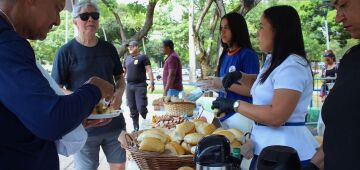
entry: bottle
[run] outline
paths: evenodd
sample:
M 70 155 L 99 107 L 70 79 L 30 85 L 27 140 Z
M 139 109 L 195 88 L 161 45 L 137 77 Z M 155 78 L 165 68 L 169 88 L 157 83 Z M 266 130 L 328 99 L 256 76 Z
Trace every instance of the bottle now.
M 232 155 L 233 157 L 238 159 L 238 161 L 234 161 L 233 164 L 233 168 L 236 169 L 240 169 L 242 160 L 243 157 L 242 157 L 240 148 L 233 148 L 232 151 Z

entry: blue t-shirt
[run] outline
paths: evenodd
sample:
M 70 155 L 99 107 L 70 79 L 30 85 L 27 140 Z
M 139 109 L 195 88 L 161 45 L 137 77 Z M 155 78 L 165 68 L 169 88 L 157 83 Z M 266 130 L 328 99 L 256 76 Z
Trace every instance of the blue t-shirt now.
M 258 74 L 259 72 L 259 60 L 257 55 L 252 49 L 246 48 L 241 48 L 239 51 L 232 55 L 227 55 L 229 54 L 225 53 L 220 62 L 219 77 L 224 77 L 227 73 L 235 71 L 240 71 L 249 74 Z M 226 91 L 226 98 L 245 101 L 249 103 L 252 103 L 252 98 L 250 97 L 240 95 L 236 93 L 230 91 Z M 225 120 L 234 114 L 235 113 L 228 113 L 225 117 L 221 118 L 221 122 Z M 225 97 L 224 93 L 220 92 L 219 95 L 221 97 Z
M 100 39 L 95 47 L 88 47 L 84 46 L 73 39 L 59 49 L 53 65 L 52 76 L 57 83 L 63 85 L 68 89 L 72 91 L 76 90 L 90 78 L 93 76 L 99 77 L 114 85 L 115 85 L 114 76 L 117 76 L 123 73 L 122 65 L 118 54 L 115 47 L 111 44 Z M 86 128 L 89 137 L 109 133 L 120 133 L 125 127 L 125 121 L 122 113 L 120 116 L 116 117 L 108 124 L 104 126 Z
M 82 86 L 71 95 L 63 96 L 57 96 L 46 79 L 36 65 L 34 52 L 28 41 L 12 30 L 11 26 L 0 16 L 0 132 L 1 136 L 0 145 L 0 169 L 25 169 L 30 170 L 55 169 L 59 169 L 59 159 L 54 141 L 59 139 L 66 134 L 81 124 L 84 119 L 90 115 L 92 109 L 101 98 L 101 92 L 96 86 L 89 84 Z

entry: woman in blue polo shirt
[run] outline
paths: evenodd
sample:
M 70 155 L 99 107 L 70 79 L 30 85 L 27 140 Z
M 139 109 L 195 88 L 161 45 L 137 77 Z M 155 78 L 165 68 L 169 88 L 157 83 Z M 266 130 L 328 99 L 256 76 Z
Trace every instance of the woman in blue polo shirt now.
M 246 22 L 243 16 L 237 13 L 228 13 L 222 17 L 220 26 L 221 42 L 223 47 L 223 51 L 219 59 L 216 75 L 219 77 L 224 77 L 227 73 L 236 71 L 240 71 L 249 74 L 259 74 L 259 60 L 257 55 L 252 48 L 252 47 Z M 227 128 L 236 128 L 241 130 L 244 132 L 250 131 L 252 121 L 239 114 L 235 114 L 235 112 L 230 112 L 232 113 L 227 113 L 224 117 L 220 118 L 221 124 Z M 246 93 L 240 94 L 233 92 L 242 87 L 235 84 L 233 87 L 228 89 L 223 92 L 219 92 L 219 97 L 225 97 L 231 99 L 238 100 L 242 100 L 252 104 L 252 98 L 250 97 L 250 93 Z
M 297 12 L 293 7 L 287 6 L 274 6 L 264 11 L 260 21 L 260 28 L 258 32 L 258 36 L 260 48 L 263 52 L 268 54 L 264 65 L 255 81 L 250 81 L 247 75 L 240 72 L 234 72 L 225 76 L 223 80 L 223 85 L 225 88 L 230 87 L 236 82 L 241 83 L 241 86 L 246 86 L 251 87 L 251 92 L 253 99 L 253 104 L 243 101 L 232 101 L 229 99 L 219 98 L 213 102 L 213 107 L 226 112 L 236 111 L 245 116 L 255 121 L 252 131 L 251 138 L 254 145 L 254 157 L 250 169 L 254 168 L 257 157 L 264 148 L 271 145 L 280 145 L 289 146 L 295 149 L 298 153 L 303 165 L 308 165 L 310 160 L 315 152 L 318 145 L 315 139 L 305 125 L 305 116 L 312 97 L 313 85 L 313 79 L 310 65 L 306 57 L 301 28 L 300 19 Z

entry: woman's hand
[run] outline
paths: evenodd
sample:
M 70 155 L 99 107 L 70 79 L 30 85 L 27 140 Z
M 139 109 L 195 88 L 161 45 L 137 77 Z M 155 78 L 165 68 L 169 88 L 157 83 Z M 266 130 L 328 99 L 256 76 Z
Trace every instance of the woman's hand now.
M 210 108 L 215 109 L 217 109 L 217 112 L 216 113 L 218 117 L 221 113 L 226 113 L 235 112 L 234 107 L 233 108 L 234 104 L 234 102 L 237 100 L 231 99 L 230 99 L 218 97 L 217 99 L 216 97 L 216 100 L 212 102 L 212 107 Z
M 222 80 L 222 84 L 225 89 L 231 88 L 230 87 L 231 85 L 235 83 L 238 83 L 239 81 L 242 77 L 242 73 L 239 71 L 234 71 L 236 72 L 231 72 L 225 75 L 223 79 Z
M 200 83 L 199 87 L 204 90 L 209 90 L 220 91 L 224 89 L 223 85 L 222 84 L 221 78 L 219 77 L 213 77 L 206 80 L 202 80 L 197 82 L 199 85 Z

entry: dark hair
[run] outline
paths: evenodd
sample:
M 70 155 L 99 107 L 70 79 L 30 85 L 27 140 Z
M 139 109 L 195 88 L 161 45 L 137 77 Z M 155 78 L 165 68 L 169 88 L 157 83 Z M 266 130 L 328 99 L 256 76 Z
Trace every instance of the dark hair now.
M 249 33 L 247 26 L 247 24 L 244 18 L 241 14 L 233 12 L 232 12 L 225 15 L 221 18 L 221 21 L 225 19 L 227 19 L 230 30 L 232 35 L 230 45 L 236 44 L 238 46 L 244 48 L 248 48 L 252 49 Z M 223 57 L 228 51 L 228 45 L 221 40 L 221 42 L 223 49 L 222 53 L 220 57 L 219 61 L 221 61 Z M 220 66 L 220 62 L 217 68 L 216 75 L 219 76 Z M 221 24 L 220 26 L 220 33 L 221 31 Z
M 260 79 L 260 83 L 264 83 L 273 70 L 281 64 L 289 55 L 294 54 L 298 55 L 304 59 L 309 63 L 306 57 L 302 32 L 300 18 L 296 10 L 290 6 L 283 5 L 271 7 L 265 10 L 263 14 L 264 18 L 268 20 L 274 31 L 273 48 L 271 54 L 272 54 L 271 63 L 268 69 L 261 75 Z
M 168 39 L 163 41 L 163 45 L 164 47 L 168 47 L 172 50 L 174 50 L 174 44 L 172 40 Z

